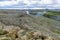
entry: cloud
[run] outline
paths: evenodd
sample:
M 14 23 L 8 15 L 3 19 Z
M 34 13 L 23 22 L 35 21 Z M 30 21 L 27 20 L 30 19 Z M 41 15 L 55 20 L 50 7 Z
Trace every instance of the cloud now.
M 30 6 L 34 4 L 35 6 L 35 4 L 37 5 L 40 4 L 38 5 L 43 4 L 41 5 L 53 4 L 53 1 L 51 0 L 22 0 L 24 4 L 27 4 L 25 5 Z
M 13 6 L 18 7 L 37 7 L 35 8 L 40 7 L 42 8 L 42 6 L 46 7 L 45 6 L 49 8 L 53 8 L 52 7 L 56 8 L 60 7 L 60 0 L 12 0 L 10 1 L 0 1 L 0 6 L 5 6 L 3 7 L 8 6 L 15 7 Z M 21 4 L 26 4 L 24 5 Z
M 60 0 L 55 0 L 57 4 L 60 4 Z
M 0 0 L 0 6 L 4 6 L 11 5 L 18 4 L 19 0 L 12 0 L 10 1 L 3 1 L 1 2 Z
M 53 4 L 53 1 L 51 0 L 42 0 L 39 2 L 37 3 L 44 4 Z
M 29 6 L 33 4 L 37 4 L 35 3 L 40 4 L 52 4 L 53 3 L 52 0 L 12 0 L 10 1 L 4 1 L 0 2 L 0 6 L 4 6 L 9 5 L 7 6 L 12 5 L 13 5 L 17 4 L 17 6 L 19 2 L 21 2 Z

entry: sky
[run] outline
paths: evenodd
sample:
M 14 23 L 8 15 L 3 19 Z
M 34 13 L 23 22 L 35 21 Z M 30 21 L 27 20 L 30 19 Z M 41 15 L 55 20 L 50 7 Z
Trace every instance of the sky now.
M 0 9 L 13 9 L 11 8 L 16 9 L 31 9 L 29 8 L 36 9 L 60 9 L 60 0 L 0 0 Z

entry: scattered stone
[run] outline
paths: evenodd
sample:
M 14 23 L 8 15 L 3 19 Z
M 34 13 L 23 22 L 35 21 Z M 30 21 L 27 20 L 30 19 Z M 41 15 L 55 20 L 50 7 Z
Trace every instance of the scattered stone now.
M 20 38 L 24 35 L 25 30 L 20 30 L 17 35 L 18 35 L 19 39 Z
M 10 26 L 4 26 L 4 30 L 9 31 L 13 29 L 17 29 L 20 30 L 20 28 L 16 26 L 12 25 L 8 25 Z
M 15 39 L 17 36 L 18 30 L 16 29 L 11 29 L 7 35 L 5 36 L 10 37 L 13 39 Z

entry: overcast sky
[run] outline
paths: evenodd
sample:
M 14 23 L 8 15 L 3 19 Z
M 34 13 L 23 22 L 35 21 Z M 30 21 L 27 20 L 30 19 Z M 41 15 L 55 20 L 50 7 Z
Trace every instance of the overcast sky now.
M 0 0 L 0 9 L 5 8 L 19 8 L 17 9 L 21 8 L 25 8 L 30 9 L 28 8 L 33 8 L 40 9 L 38 8 L 43 9 L 60 9 L 60 0 Z

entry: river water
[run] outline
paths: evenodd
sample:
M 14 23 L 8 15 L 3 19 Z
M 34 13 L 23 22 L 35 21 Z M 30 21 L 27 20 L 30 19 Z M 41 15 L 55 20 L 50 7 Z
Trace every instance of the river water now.
M 60 16 L 49 16 L 51 15 L 47 16 L 44 15 L 47 15 L 43 12 L 37 12 L 34 16 L 38 17 L 39 16 L 44 16 L 46 17 L 49 18 L 59 21 L 60 21 Z M 32 13 L 31 15 L 33 15 Z

